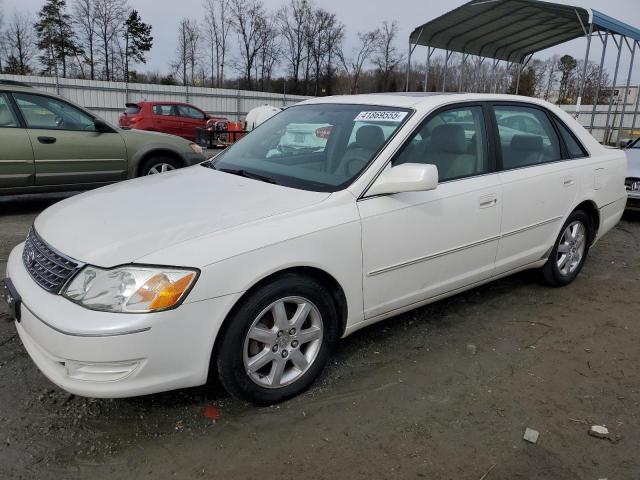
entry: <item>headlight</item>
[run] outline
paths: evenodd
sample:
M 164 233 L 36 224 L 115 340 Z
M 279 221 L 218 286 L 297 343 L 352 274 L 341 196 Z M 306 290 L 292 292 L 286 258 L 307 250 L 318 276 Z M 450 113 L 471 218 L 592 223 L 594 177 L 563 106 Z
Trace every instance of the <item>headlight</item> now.
M 197 144 L 193 143 L 190 143 L 190 148 L 197 154 L 203 154 L 204 151 L 202 147 Z
M 90 266 L 86 266 L 76 275 L 63 292 L 63 296 L 87 308 L 95 310 L 115 312 L 141 313 L 165 310 L 177 306 L 187 294 L 197 277 L 197 271 L 184 269 L 176 269 L 161 267 L 152 267 L 131 265 L 108 270 Z

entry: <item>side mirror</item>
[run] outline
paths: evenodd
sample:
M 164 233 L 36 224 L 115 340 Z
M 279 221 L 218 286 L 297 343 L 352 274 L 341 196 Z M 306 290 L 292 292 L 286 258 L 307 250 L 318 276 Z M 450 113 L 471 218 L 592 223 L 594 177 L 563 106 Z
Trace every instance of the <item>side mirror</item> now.
M 438 171 L 436 166 L 432 164 L 427 164 L 405 163 L 391 168 L 385 169 L 382 173 L 376 180 L 368 191 L 367 196 L 406 192 L 434 190 L 438 184 Z
M 99 132 L 105 133 L 106 132 L 111 132 L 112 130 L 110 126 L 104 121 L 101 119 L 96 118 L 95 120 L 94 118 L 94 126 L 96 131 Z

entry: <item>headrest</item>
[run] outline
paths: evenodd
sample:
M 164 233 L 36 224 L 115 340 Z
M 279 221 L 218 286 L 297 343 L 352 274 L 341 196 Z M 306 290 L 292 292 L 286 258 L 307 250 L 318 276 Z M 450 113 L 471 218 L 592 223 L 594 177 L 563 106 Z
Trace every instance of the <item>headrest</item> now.
M 356 135 L 356 144 L 358 147 L 376 150 L 384 144 L 385 140 L 383 131 L 381 127 L 374 125 L 364 125 L 357 130 Z
M 541 136 L 533 135 L 527 135 L 517 134 L 512 137 L 510 145 L 513 150 L 525 151 L 534 152 L 541 152 L 543 143 Z
M 467 153 L 467 144 L 463 127 L 456 124 L 443 124 L 434 128 L 431 139 L 431 146 L 435 151 L 442 152 L 460 154 Z

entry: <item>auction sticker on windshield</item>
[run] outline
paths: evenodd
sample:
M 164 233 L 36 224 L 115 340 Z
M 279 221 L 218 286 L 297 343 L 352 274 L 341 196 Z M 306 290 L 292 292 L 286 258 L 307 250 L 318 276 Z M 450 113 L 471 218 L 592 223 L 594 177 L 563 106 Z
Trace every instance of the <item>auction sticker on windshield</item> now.
M 404 111 L 362 111 L 355 117 L 354 121 L 366 121 L 373 122 L 377 121 L 392 122 L 401 122 L 406 116 L 408 112 Z

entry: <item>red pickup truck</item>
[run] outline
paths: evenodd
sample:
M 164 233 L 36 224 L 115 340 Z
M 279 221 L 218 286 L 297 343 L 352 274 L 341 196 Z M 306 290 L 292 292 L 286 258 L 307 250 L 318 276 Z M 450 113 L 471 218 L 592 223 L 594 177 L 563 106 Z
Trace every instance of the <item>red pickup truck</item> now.
M 213 128 L 217 122 L 227 122 L 226 118 L 212 116 L 192 105 L 178 102 L 145 102 L 127 103 L 125 112 L 119 117 L 119 127 L 124 128 L 133 128 L 142 130 L 153 131 L 170 134 L 182 137 L 191 141 L 195 141 L 196 135 L 196 128 Z

